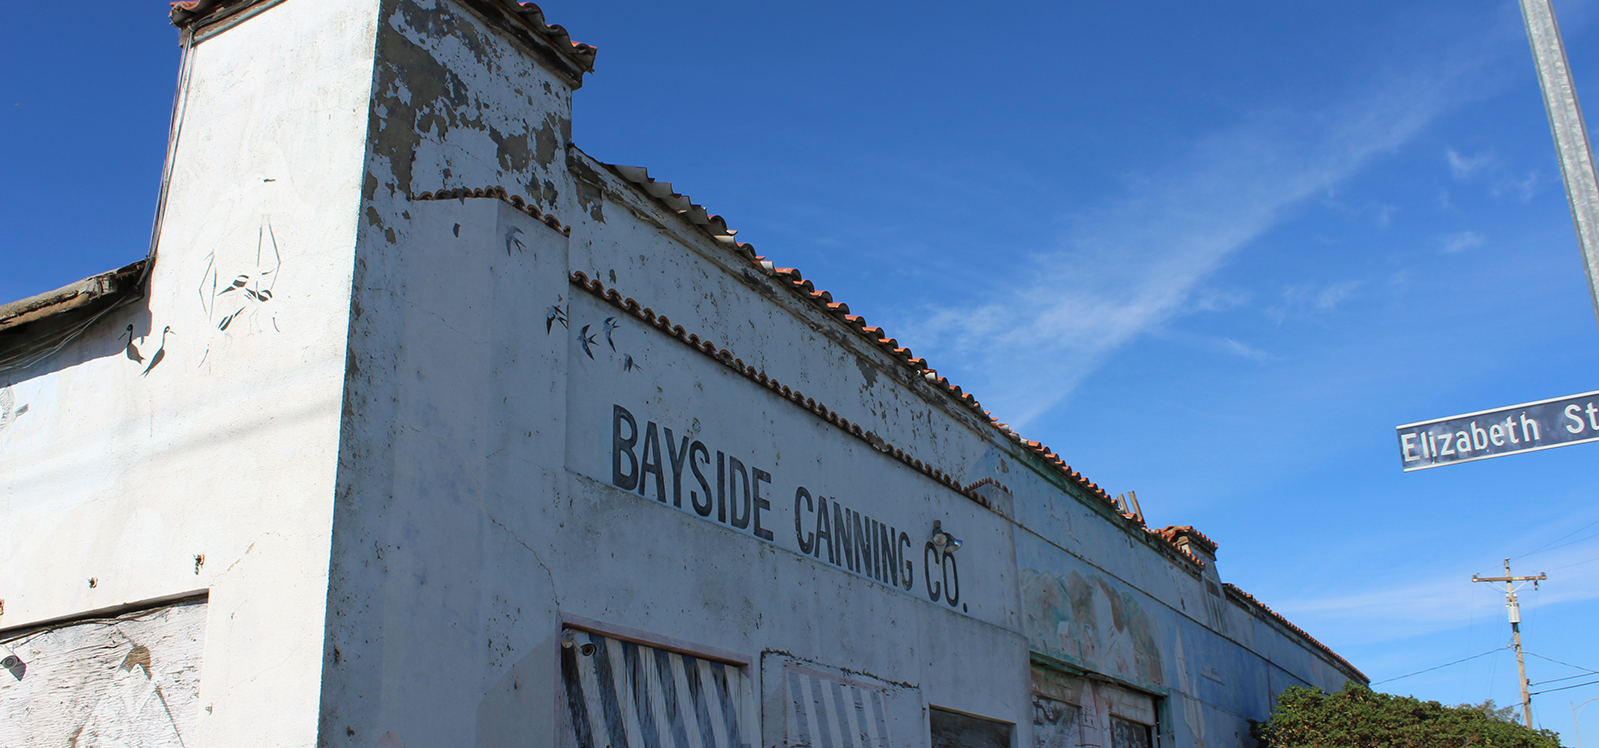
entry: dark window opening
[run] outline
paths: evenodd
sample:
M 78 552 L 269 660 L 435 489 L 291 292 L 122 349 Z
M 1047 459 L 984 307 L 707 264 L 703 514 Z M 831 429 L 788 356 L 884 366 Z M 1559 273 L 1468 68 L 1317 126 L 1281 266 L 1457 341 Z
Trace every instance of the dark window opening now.
M 1112 716 L 1111 721 L 1112 735 L 1111 748 L 1153 748 L 1153 731 L 1151 726 Z
M 931 748 L 1010 748 L 1012 725 L 933 708 L 930 713 Z

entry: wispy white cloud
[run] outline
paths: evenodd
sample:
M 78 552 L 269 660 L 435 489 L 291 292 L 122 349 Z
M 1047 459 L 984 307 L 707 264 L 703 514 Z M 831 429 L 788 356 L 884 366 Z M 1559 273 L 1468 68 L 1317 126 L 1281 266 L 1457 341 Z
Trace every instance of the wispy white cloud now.
M 1335 310 L 1339 304 L 1353 296 L 1355 292 L 1364 282 L 1360 281 L 1341 281 L 1326 285 L 1315 292 L 1313 297 L 1308 300 L 1316 312 L 1330 312 Z
M 1450 147 L 1445 154 L 1451 175 L 1455 181 L 1465 183 L 1481 178 L 1489 184 L 1488 193 L 1495 198 L 1509 198 L 1524 204 L 1529 203 L 1539 185 L 1539 180 L 1536 170 L 1522 175 L 1512 174 L 1506 164 L 1500 160 L 1490 151 L 1468 156 Z M 1441 202 L 1448 208 L 1447 192 Z
M 1011 424 L 1024 425 L 1058 404 L 1115 352 L 1148 330 L 1201 306 L 1189 303 L 1197 288 L 1236 252 L 1287 218 L 1308 200 L 1325 196 L 1377 158 L 1405 144 L 1442 113 L 1482 93 L 1482 87 L 1469 84 L 1487 62 L 1479 44 L 1440 57 L 1450 61 L 1429 69 L 1413 66 L 1317 112 L 1285 107 L 1255 111 L 1233 126 L 1202 139 L 1166 172 L 1132 180 L 1123 194 L 1077 216 L 1056 246 L 1038 254 L 1020 281 L 968 306 L 937 308 L 921 319 L 903 322 L 906 336 L 938 361 L 956 362 L 951 373 L 984 397 L 984 405 Z M 1351 286 L 1321 290 L 1310 308 L 1332 309 L 1355 289 Z
M 1344 642 L 1355 644 L 1397 640 L 1455 629 L 1468 624 L 1472 613 L 1502 617 L 1503 587 L 1469 581 L 1471 572 L 1493 577 L 1503 572 L 1492 563 L 1481 569 L 1458 569 L 1437 573 L 1422 583 L 1400 586 L 1381 586 L 1369 592 L 1302 598 L 1273 604 L 1273 608 L 1308 631 L 1339 631 Z M 1599 548 L 1590 542 L 1541 555 L 1526 571 L 1559 570 L 1559 584 L 1548 583 L 1535 592 L 1530 585 L 1519 593 L 1525 606 L 1548 606 L 1599 599 Z
M 1486 242 L 1485 237 L 1474 231 L 1464 231 L 1443 236 L 1443 252 L 1448 253 L 1457 253 L 1482 246 Z
M 1378 225 L 1384 228 L 1390 227 L 1392 223 L 1392 215 L 1398 211 L 1398 206 L 1384 204 L 1378 209 Z
M 1246 291 L 1234 289 L 1204 288 L 1199 290 L 1194 294 L 1191 309 L 1196 312 L 1217 311 L 1225 311 L 1241 307 L 1249 303 L 1252 296 Z
M 1266 308 L 1265 313 L 1279 325 L 1291 316 L 1307 316 L 1334 312 L 1340 304 L 1352 297 L 1365 282 L 1360 280 L 1350 280 L 1323 284 L 1310 283 L 1290 284 L 1283 289 L 1280 303 Z
M 1224 350 L 1235 355 L 1258 361 L 1268 360 L 1273 357 L 1267 352 L 1231 338 L 1223 338 L 1222 341 Z
M 1497 181 L 1490 192 L 1495 197 L 1512 197 L 1522 204 L 1528 204 L 1541 184 L 1537 172 L 1533 171 L 1522 177 L 1504 176 Z
M 1446 157 L 1453 178 L 1458 181 L 1466 181 L 1493 162 L 1495 157 L 1490 153 L 1484 153 L 1473 156 L 1464 156 L 1454 149 L 1449 147 L 1446 152 Z

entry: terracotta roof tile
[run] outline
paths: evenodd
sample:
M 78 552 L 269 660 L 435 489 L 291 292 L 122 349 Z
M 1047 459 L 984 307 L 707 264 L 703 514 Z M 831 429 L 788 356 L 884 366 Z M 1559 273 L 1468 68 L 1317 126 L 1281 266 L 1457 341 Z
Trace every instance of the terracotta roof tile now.
M 1301 637 L 1320 651 L 1345 667 L 1362 681 L 1369 684 L 1369 678 L 1338 654 L 1246 592 L 1229 583 L 1223 583 L 1223 587 L 1234 599 L 1251 607 L 1261 614 L 1287 628 Z
M 1219 545 L 1202 533 L 1191 526 L 1168 526 L 1154 532 L 1161 537 L 1176 545 L 1180 538 L 1187 538 L 1190 543 L 1194 543 L 1207 550 L 1214 557 Z
M 592 279 L 580 271 L 573 271 L 569 279 L 572 284 L 651 325 L 705 355 L 733 369 L 740 374 L 779 394 L 792 403 L 869 444 L 873 448 L 891 456 L 945 486 L 986 507 L 991 505 L 976 489 L 984 485 L 992 484 L 1009 493 L 1009 489 L 994 480 L 985 478 L 963 488 L 953 474 L 917 459 L 831 410 L 827 406 L 780 382 L 766 373 L 746 364 L 729 350 L 719 348 L 713 343 L 689 332 L 631 298 L 623 298 L 615 289 L 607 289 L 599 279 Z
M 482 188 L 459 188 L 420 193 L 411 199 L 419 201 L 464 200 L 468 198 L 480 198 L 497 199 L 525 213 L 566 236 L 571 236 L 571 227 L 562 223 L 555 215 L 544 213 L 531 203 L 518 196 L 509 194 L 501 185 Z
M 655 180 L 644 167 L 605 165 L 612 171 L 658 201 L 664 206 L 698 226 L 712 237 L 806 299 L 816 303 L 841 323 L 854 330 L 941 390 L 989 423 L 1004 437 L 1033 452 L 1044 463 L 1120 515 L 1113 497 L 1096 483 L 1087 480 L 1041 443 L 1027 440 L 983 410 L 976 398 L 938 373 L 879 327 L 868 326 L 862 316 L 850 313 L 846 305 L 836 301 L 828 291 L 818 289 L 795 268 L 778 268 L 763 256 L 756 254 L 753 245 L 735 240 L 736 231 L 729 229 L 724 219 L 706 211 L 687 196 L 676 192 L 671 183 Z M 1204 568 L 1204 561 L 1166 541 L 1176 557 L 1189 561 L 1198 568 Z M 1131 528 L 1143 528 L 1142 520 L 1122 515 Z

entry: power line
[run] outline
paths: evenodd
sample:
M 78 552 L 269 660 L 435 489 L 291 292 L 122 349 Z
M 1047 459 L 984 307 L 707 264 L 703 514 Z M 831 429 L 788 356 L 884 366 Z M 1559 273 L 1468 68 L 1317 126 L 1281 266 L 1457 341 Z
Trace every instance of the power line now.
M 1594 670 L 1564 662 L 1533 653 L 1527 652 L 1530 655 L 1545 660 L 1590 673 L 1595 674 L 1599 674 L 1599 670 Z
M 1516 558 L 1524 558 L 1551 549 L 1551 547 L 1563 540 L 1586 530 L 1599 524 L 1599 520 L 1595 521 L 1555 539 L 1533 551 L 1522 554 Z
M 1369 685 L 1376 685 L 1410 677 L 1416 675 L 1454 665 L 1489 655 L 1510 648 L 1509 646 L 1502 646 L 1502 647 L 1465 658 L 1411 673 L 1379 681 L 1373 682 Z
M 1555 678 L 1544 681 L 1534 682 L 1530 682 L 1529 685 L 1544 685 L 1551 683 L 1581 678 L 1590 677 L 1594 674 L 1585 672 L 1577 675 Z
M 1582 683 L 1570 685 L 1534 692 L 1531 693 L 1538 694 L 1566 690 L 1591 685 L 1599 684 L 1599 680 L 1595 680 Z
M 1589 541 L 1599 538 L 1599 534 L 1595 534 L 1577 538 L 1551 547 L 1542 552 L 1551 551 Z
M 1590 559 L 1559 567 L 1555 567 L 1555 570 L 1560 570 L 1599 561 L 1599 557 Z

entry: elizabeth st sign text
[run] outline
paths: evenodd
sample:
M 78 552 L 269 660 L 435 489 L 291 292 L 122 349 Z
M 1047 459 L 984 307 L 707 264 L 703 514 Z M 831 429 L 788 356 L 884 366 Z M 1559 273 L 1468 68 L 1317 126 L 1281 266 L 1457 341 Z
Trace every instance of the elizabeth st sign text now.
M 1397 430 L 1403 469 L 1409 471 L 1599 440 L 1599 391 L 1399 426 Z

